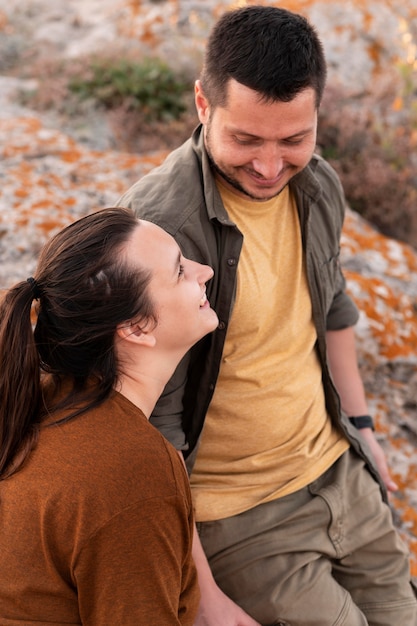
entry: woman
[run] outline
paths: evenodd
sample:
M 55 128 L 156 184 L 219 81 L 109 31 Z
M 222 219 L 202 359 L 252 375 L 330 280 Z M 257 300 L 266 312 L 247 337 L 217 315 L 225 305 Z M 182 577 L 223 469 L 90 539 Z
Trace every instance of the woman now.
M 199 599 L 195 570 L 191 557 L 192 511 L 187 476 L 177 453 L 147 420 L 175 367 L 191 345 L 216 328 L 218 321 L 205 296 L 205 284 L 213 275 L 211 268 L 183 258 L 175 240 L 154 224 L 137 219 L 129 209 L 104 209 L 81 219 L 61 231 L 43 248 L 35 277 L 17 284 L 7 292 L 0 306 L 0 623 L 4 626 L 21 624 L 114 626 L 193 625 Z M 31 323 L 32 300 L 37 300 L 35 330 Z

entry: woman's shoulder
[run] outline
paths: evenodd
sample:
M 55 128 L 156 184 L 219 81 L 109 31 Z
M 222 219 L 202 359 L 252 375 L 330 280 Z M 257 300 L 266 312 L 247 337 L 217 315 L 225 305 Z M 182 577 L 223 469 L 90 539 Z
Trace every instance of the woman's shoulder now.
M 113 498 L 121 503 L 123 499 L 144 498 L 158 494 L 162 497 L 173 495 L 184 490 L 183 468 L 175 450 L 147 419 L 141 410 L 120 394 L 116 392 L 101 404 L 67 421 L 62 421 L 66 414 L 56 413 L 43 424 L 37 446 L 28 461 L 28 468 L 36 466 L 37 475 L 49 476 L 49 490 L 55 484 L 58 491 L 68 485 L 68 493 L 72 491 L 96 498 L 101 493 L 103 497 L 111 493 Z

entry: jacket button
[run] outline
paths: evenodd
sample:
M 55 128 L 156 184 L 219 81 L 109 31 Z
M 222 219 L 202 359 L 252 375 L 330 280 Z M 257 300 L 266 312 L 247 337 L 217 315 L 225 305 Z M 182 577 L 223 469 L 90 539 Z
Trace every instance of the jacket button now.
M 218 325 L 218 329 L 220 330 L 224 330 L 226 326 L 225 322 L 221 321 L 220 321 Z
M 227 260 L 227 264 L 230 266 L 235 266 L 236 264 L 236 259 L 234 258 L 230 258 Z

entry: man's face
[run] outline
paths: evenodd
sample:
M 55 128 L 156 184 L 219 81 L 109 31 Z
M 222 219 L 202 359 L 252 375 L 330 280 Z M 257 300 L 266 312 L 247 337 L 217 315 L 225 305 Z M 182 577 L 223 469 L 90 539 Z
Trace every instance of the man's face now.
M 195 98 L 199 118 L 204 127 L 206 149 L 215 169 L 222 177 L 227 185 L 240 195 L 261 201 L 269 199 L 279 194 L 293 176 L 302 170 L 310 160 L 316 144 L 317 120 L 316 95 L 312 87 L 300 92 L 291 102 L 263 102 L 258 93 L 231 79 L 227 88 L 227 105 L 211 108 L 202 90 L 200 82 L 196 81 Z

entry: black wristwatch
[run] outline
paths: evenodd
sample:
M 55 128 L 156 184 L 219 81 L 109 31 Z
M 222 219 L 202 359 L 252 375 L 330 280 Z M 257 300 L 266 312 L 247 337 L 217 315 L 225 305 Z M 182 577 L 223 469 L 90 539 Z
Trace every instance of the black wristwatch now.
M 349 420 L 357 429 L 370 428 L 374 431 L 375 430 L 374 425 L 373 418 L 369 415 L 361 415 L 363 416 L 348 417 Z

